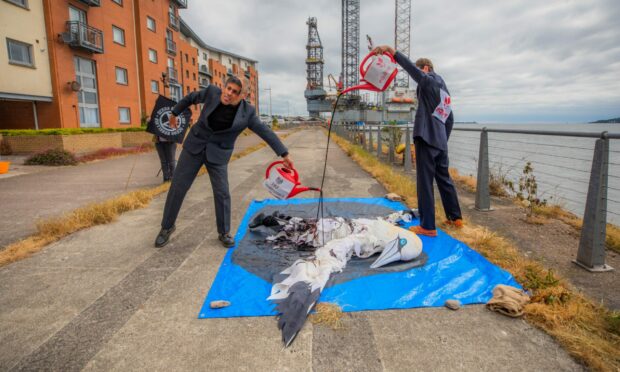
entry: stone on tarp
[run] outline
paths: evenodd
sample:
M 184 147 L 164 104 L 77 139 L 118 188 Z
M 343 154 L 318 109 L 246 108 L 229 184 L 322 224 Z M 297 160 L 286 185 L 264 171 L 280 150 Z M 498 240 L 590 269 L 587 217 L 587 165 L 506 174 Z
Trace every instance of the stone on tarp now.
M 385 198 L 392 201 L 403 201 L 403 197 L 397 194 L 393 193 L 389 193 L 385 195 Z
M 221 300 L 210 301 L 210 306 L 213 310 L 214 309 L 222 308 L 230 306 L 231 303 L 229 301 Z
M 460 309 L 461 305 L 460 301 L 456 300 L 451 300 L 451 299 L 445 301 L 444 306 L 452 310 L 456 310 Z

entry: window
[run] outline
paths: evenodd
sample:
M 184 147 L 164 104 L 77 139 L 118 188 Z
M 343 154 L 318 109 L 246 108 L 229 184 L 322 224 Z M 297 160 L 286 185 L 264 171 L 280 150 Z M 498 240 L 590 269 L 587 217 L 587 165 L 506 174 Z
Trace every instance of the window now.
M 152 31 L 155 32 L 156 32 L 156 23 L 154 19 L 148 16 L 147 17 L 147 28 Z
M 193 73 L 193 80 L 196 81 L 196 73 Z
M 126 107 L 119 107 L 119 122 L 128 124 L 131 122 L 130 117 L 130 108 Z
M 7 38 L 7 46 L 9 58 L 9 63 L 32 67 L 34 67 L 33 52 L 32 45 Z
M 188 55 L 189 54 L 185 53 L 185 61 L 188 62 Z
M 166 32 L 166 36 L 168 40 L 173 40 L 173 32 L 171 30 L 167 29 Z
M 22 7 L 26 9 L 28 9 L 28 0 L 5 0 L 15 5 Z
M 206 52 L 203 52 L 203 58 L 205 61 L 208 60 L 208 57 Z
M 125 37 L 124 30 L 115 26 L 112 26 L 113 32 L 113 41 L 118 44 L 123 45 L 125 45 Z
M 158 81 L 154 80 L 151 80 L 151 89 L 152 93 L 159 93 L 159 85 Z
M 123 1 L 121 0 L 111 0 L 116 3 L 117 3 L 117 4 L 122 6 L 123 5 Z
M 148 51 L 149 61 L 155 63 L 157 63 L 157 51 L 152 49 L 149 49 Z
M 117 67 L 115 68 L 116 72 L 116 83 L 126 85 L 128 84 L 128 77 L 127 70 L 123 68 Z
M 193 56 L 192 59 L 192 65 L 194 65 L 195 67 L 196 61 L 194 57 Z
M 190 79 L 189 78 L 189 70 L 186 70 L 186 78 Z
M 86 12 L 80 9 L 73 7 L 74 6 L 69 6 L 69 20 L 72 21 L 76 21 L 80 22 L 84 24 L 87 24 Z

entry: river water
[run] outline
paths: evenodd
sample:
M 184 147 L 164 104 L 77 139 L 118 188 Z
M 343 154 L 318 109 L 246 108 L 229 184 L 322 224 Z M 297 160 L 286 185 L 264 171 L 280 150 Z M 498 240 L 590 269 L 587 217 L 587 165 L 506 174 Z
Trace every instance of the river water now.
M 587 138 L 496 133 L 488 133 L 489 143 L 489 160 L 491 173 L 505 176 L 517 185 L 526 163 L 531 161 L 538 186 L 540 199 L 545 199 L 550 203 L 560 205 L 579 216 L 583 216 L 592 163 L 593 153 L 596 138 Z M 461 174 L 476 176 L 480 133 L 454 130 L 449 141 L 450 166 L 456 168 Z M 456 124 L 454 128 L 488 128 L 556 131 L 620 133 L 620 124 Z M 620 225 L 620 139 L 610 139 L 607 217 L 608 222 Z

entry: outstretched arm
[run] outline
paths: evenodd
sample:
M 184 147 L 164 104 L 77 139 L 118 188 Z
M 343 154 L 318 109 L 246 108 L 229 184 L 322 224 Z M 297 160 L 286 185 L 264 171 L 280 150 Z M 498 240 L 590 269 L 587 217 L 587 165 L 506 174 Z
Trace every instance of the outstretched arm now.
M 424 85 L 429 78 L 423 71 L 416 67 L 414 63 L 407 57 L 390 46 L 386 45 L 382 45 L 374 48 L 372 52 L 376 54 L 383 54 L 385 51 L 393 55 L 397 63 L 404 68 L 411 77 L 419 84 Z
M 283 157 L 286 166 L 290 168 L 292 165 L 292 161 L 288 153 L 288 149 L 286 147 L 272 130 L 260 121 L 256 114 L 254 110 L 250 115 L 248 127 L 251 130 L 255 133 L 269 145 L 277 155 Z

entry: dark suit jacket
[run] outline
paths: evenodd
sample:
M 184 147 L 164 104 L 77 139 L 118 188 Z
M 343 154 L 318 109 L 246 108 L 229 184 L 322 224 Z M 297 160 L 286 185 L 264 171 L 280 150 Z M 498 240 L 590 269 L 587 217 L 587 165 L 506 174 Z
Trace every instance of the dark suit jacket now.
M 444 81 L 440 76 L 433 72 L 426 74 L 415 66 L 406 56 L 399 52 L 396 52 L 395 57 L 396 62 L 404 68 L 408 73 L 418 84 L 417 92 L 418 104 L 418 108 L 415 116 L 413 137 L 420 137 L 428 144 L 441 150 L 447 151 L 447 142 L 453 126 L 454 120 L 453 113 L 451 112 L 445 124 L 432 114 L 440 101 L 440 88 L 449 93 L 448 89 Z
M 214 164 L 227 164 L 232 156 L 234 144 L 238 136 L 244 129 L 248 128 L 254 132 L 266 142 L 279 157 L 289 151 L 271 129 L 262 123 L 256 114 L 255 108 L 245 100 L 241 101 L 231 128 L 221 131 L 214 132 L 208 125 L 208 118 L 220 102 L 221 90 L 212 84 L 205 89 L 191 93 L 179 101 L 172 111 L 176 117 L 192 104 L 205 104 L 196 123 L 190 130 L 183 144 L 183 148 L 192 154 L 197 155 L 206 150 L 207 161 Z

